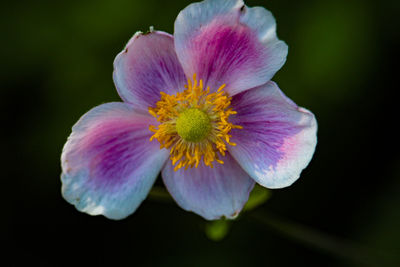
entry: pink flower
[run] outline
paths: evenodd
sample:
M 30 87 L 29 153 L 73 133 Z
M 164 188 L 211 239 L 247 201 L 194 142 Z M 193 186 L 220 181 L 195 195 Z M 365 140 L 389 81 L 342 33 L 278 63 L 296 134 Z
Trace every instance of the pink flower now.
M 284 95 L 275 83 L 270 80 L 286 61 L 287 45 L 276 37 L 275 21 L 271 13 L 262 7 L 247 8 L 241 0 L 208 0 L 190 5 L 180 12 L 175 22 L 174 36 L 157 30 L 146 34 L 136 33 L 114 61 L 114 82 L 123 102 L 107 103 L 94 108 L 81 117 L 74 126 L 62 153 L 62 191 L 64 198 L 79 210 L 94 215 L 101 214 L 112 219 L 122 219 L 134 212 L 147 195 L 160 172 L 168 190 L 176 201 L 183 209 L 194 212 L 209 220 L 217 219 L 223 216 L 233 218 L 240 212 L 256 182 L 267 188 L 282 188 L 290 185 L 299 178 L 301 171 L 308 165 L 315 149 L 317 124 L 312 112 L 298 106 Z

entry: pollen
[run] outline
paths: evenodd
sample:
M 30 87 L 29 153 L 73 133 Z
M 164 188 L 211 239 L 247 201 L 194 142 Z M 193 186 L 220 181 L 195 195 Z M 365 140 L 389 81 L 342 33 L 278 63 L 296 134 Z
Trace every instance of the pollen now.
M 156 126 L 152 125 L 148 129 L 154 133 L 151 137 L 150 141 L 157 139 L 160 144 L 160 149 L 170 149 L 170 157 L 175 171 L 181 168 L 196 167 L 196 169 L 202 160 L 206 166 L 213 167 L 213 162 L 224 163 L 220 158 L 224 156 L 227 149 L 227 145 L 235 146 L 236 144 L 230 141 L 231 136 L 230 131 L 235 128 L 242 129 L 242 126 L 231 124 L 228 119 L 230 115 L 236 114 L 231 107 L 231 98 L 227 93 L 223 91 L 225 84 L 219 87 L 216 92 L 210 92 L 210 87 L 203 89 L 203 80 L 196 81 L 196 74 L 193 74 L 193 80 L 189 79 L 184 91 L 179 92 L 175 95 L 169 95 L 163 92 L 160 92 L 161 97 L 154 107 L 149 107 L 149 113 L 157 119 L 160 124 Z

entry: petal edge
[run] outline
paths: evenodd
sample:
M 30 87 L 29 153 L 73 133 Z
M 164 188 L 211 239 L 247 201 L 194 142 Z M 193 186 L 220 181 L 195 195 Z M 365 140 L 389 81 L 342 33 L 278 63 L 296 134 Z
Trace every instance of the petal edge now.
M 201 163 L 198 168 L 193 168 L 185 170 L 182 168 L 175 172 L 171 162 L 166 162 L 162 172 L 163 180 L 168 190 L 179 206 L 185 210 L 193 212 L 208 220 L 212 220 L 219 219 L 224 216 L 231 219 L 237 216 L 247 201 L 250 193 L 255 183 L 228 153 L 221 159 L 226 163 L 222 164 L 217 163 L 211 168 Z
M 269 82 L 265 85 L 247 91 L 233 97 L 232 104 L 234 110 L 238 112 L 232 119 L 233 124 L 243 125 L 243 129 L 232 129 L 232 140 L 238 146 L 228 148 L 231 154 L 253 179 L 262 186 L 270 188 L 281 188 L 289 186 L 299 178 L 301 172 L 311 161 L 317 142 L 317 123 L 313 114 L 304 108 L 298 107 L 294 102 L 287 98 L 274 82 Z
M 168 155 L 167 151 L 158 149 L 158 144 L 149 143 L 148 139 L 151 134 L 147 127 L 153 118 L 135 113 L 130 106 L 124 103 L 108 103 L 96 107 L 85 114 L 74 126 L 71 134 L 63 149 L 61 158 L 62 166 L 61 180 L 62 184 L 62 194 L 65 200 L 74 205 L 80 211 L 93 215 L 102 215 L 111 219 L 122 219 L 134 212 L 147 195 Z
M 285 62 L 288 50 L 287 44 L 277 38 L 275 19 L 269 11 L 261 7 L 247 8 L 242 1 L 236 0 L 225 1 L 221 0 L 213 1 L 207 0 L 202 2 L 189 5 L 180 12 L 175 22 L 175 49 L 186 75 L 190 77 L 194 74 L 213 90 L 218 89 L 222 84 L 226 84 L 225 89 L 231 96 L 251 88 L 262 85 L 269 81 Z
M 168 94 L 174 94 L 179 91 L 183 90 L 186 80 L 183 70 L 176 56 L 174 45 L 173 36 L 167 33 L 159 31 L 152 31 L 145 34 L 138 32 L 130 39 L 124 50 L 117 55 L 114 61 L 114 66 L 113 79 L 119 95 L 126 102 L 133 104 L 135 108 L 147 112 L 149 107 L 154 105 L 160 98 L 160 92 L 162 91 Z

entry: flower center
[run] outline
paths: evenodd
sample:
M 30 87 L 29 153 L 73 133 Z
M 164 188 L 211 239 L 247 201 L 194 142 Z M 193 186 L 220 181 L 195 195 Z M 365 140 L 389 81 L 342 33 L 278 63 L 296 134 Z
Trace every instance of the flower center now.
M 207 114 L 203 111 L 197 108 L 190 108 L 185 110 L 181 113 L 176 121 L 176 128 L 178 135 L 187 141 L 192 142 L 197 142 L 203 140 L 209 133 L 211 129 L 211 125 L 210 120 Z
M 149 107 L 149 113 L 156 118 L 160 124 L 157 126 L 151 125 L 148 129 L 154 133 L 149 140 L 157 139 L 160 143 L 160 149 L 165 148 L 170 148 L 170 157 L 175 171 L 183 167 L 198 167 L 201 159 L 206 166 L 213 167 L 212 161 L 222 164 L 224 163 L 219 157 L 224 156 L 227 149 L 227 144 L 233 146 L 237 145 L 229 140 L 231 139 L 230 131 L 235 128 L 242 129 L 242 126 L 234 125 L 228 121 L 229 116 L 237 113 L 230 108 L 231 100 L 227 93 L 223 91 L 225 83 L 215 92 L 210 93 L 210 87 L 204 90 L 202 79 L 197 82 L 196 75 L 193 75 L 193 82 L 189 79 L 185 90 L 174 95 L 169 95 L 160 91 L 161 98 L 154 107 Z

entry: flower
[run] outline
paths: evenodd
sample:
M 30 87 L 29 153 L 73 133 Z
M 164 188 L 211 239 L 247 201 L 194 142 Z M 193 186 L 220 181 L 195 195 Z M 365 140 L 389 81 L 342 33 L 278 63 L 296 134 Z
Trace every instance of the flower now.
M 92 215 L 103 215 L 112 219 L 122 219 L 134 212 L 147 195 L 160 172 L 166 187 L 179 206 L 186 210 L 194 212 L 209 220 L 225 217 L 234 219 L 244 206 L 255 183 L 270 188 L 282 188 L 292 184 L 311 160 L 316 144 L 317 123 L 312 112 L 298 106 L 284 95 L 275 83 L 270 80 L 286 61 L 287 45 L 277 38 L 275 20 L 269 11 L 261 7 L 248 8 L 241 0 L 206 0 L 188 6 L 180 12 L 175 22 L 174 35 L 152 30 L 148 33 L 136 33 L 115 60 L 113 77 L 118 92 L 123 102 L 106 103 L 94 108 L 82 116 L 74 126 L 62 152 L 62 193 L 64 198 L 79 210 Z

